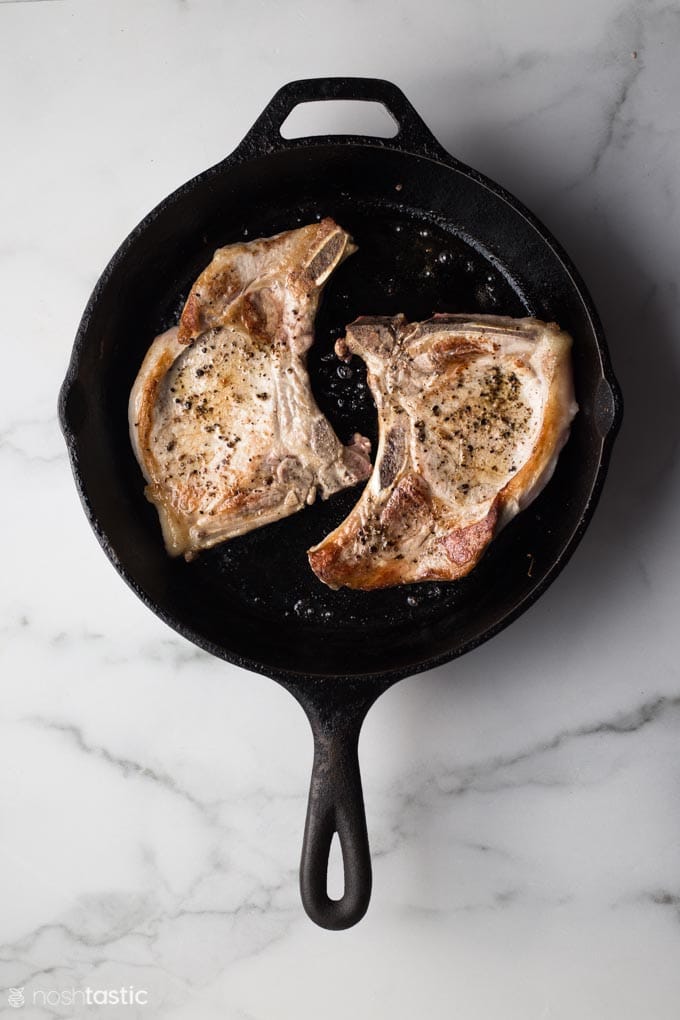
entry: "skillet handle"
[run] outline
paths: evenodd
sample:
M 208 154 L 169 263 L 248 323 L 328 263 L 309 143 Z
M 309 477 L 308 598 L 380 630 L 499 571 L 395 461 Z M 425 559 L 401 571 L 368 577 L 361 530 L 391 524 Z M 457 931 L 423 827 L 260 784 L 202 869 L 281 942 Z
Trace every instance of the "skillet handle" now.
M 349 928 L 364 916 L 370 900 L 372 885 L 372 872 L 358 755 L 358 737 L 367 706 L 348 716 L 339 713 L 325 719 L 305 705 L 314 736 L 314 758 L 300 868 L 300 888 L 303 905 L 310 919 L 323 928 L 334 930 Z M 327 890 L 328 863 L 332 840 L 336 832 L 339 839 L 342 855 L 344 875 L 344 892 L 339 900 L 330 899 Z
M 310 144 L 310 139 L 285 139 L 281 134 L 281 127 L 292 110 L 301 103 L 329 100 L 352 100 L 381 103 L 397 124 L 398 132 L 393 138 L 382 138 L 368 135 L 343 135 L 321 136 L 315 141 L 326 142 L 351 141 L 356 144 L 393 148 L 419 155 L 451 159 L 401 90 L 391 82 L 379 78 L 335 77 L 297 80 L 284 85 L 274 96 L 233 155 L 242 158 L 253 158 L 274 152 Z

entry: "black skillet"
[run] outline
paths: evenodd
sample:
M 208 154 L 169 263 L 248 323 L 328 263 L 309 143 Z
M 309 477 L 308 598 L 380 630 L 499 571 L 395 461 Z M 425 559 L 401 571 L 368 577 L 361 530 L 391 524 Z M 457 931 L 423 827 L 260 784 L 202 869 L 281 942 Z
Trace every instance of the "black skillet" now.
M 169 196 L 128 236 L 103 273 L 85 310 L 60 398 L 60 419 L 84 509 L 108 558 L 144 603 L 178 632 L 212 654 L 279 681 L 301 702 L 313 728 L 315 752 L 300 872 L 302 900 L 309 917 L 325 928 L 347 928 L 363 917 L 371 894 L 371 868 L 357 751 L 363 717 L 377 697 L 399 679 L 442 664 L 481 644 L 519 616 L 552 582 L 575 549 L 596 506 L 621 414 L 621 400 L 596 312 L 575 268 L 543 226 L 513 197 L 445 152 L 398 88 L 386 81 L 370 79 L 319 79 L 289 83 L 279 91 L 234 153 Z M 176 321 L 189 286 L 217 247 L 247 237 L 266 236 L 325 216 L 333 217 L 354 236 L 360 250 L 332 276 L 318 318 L 309 371 L 317 398 L 343 440 L 357 429 L 376 439 L 375 413 L 358 363 L 348 379 L 332 353 L 334 340 L 356 315 L 404 312 L 412 320 L 446 310 L 533 316 L 558 323 L 574 337 L 574 369 L 579 412 L 553 478 L 541 496 L 498 537 L 471 576 L 457 583 L 416 585 L 377 593 L 331 592 L 312 575 L 304 553 L 345 516 L 359 495 L 353 490 L 200 555 L 192 564 L 166 557 L 155 512 L 143 497 L 143 482 L 128 440 L 126 400 L 150 338 Z M 297 103 L 321 99 L 370 100 L 384 104 L 399 126 L 394 138 L 336 136 L 283 140 L 279 127 Z M 342 848 L 346 889 L 340 900 L 329 899 L 326 883 L 329 849 L 336 831 Z

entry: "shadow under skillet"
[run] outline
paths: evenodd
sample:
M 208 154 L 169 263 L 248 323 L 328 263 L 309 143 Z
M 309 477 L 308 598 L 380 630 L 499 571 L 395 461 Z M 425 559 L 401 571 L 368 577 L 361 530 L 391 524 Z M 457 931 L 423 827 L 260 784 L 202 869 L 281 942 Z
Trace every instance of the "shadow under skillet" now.
M 563 673 L 544 669 L 569 633 L 577 643 L 580 630 L 620 610 L 616 594 L 630 579 L 632 558 L 643 585 L 651 586 L 643 548 L 653 534 L 656 549 L 677 545 L 677 490 L 680 443 L 680 333 L 676 318 L 680 291 L 670 278 L 658 279 L 653 256 L 645 245 L 635 243 L 640 212 L 624 206 L 604 188 L 568 188 L 569 182 L 554 181 L 550 188 L 541 180 L 541 194 L 566 195 L 547 206 L 534 191 L 535 169 L 525 148 L 509 149 L 505 133 L 502 148 L 489 151 L 488 138 L 500 136 L 489 128 L 482 139 L 440 138 L 445 147 L 514 192 L 552 231 L 580 271 L 600 316 L 625 405 L 624 418 L 598 508 L 579 547 L 561 575 L 523 617 L 492 640 L 468 654 L 425 675 L 410 677 L 382 696 L 371 712 L 369 729 L 398 694 L 404 682 L 423 685 L 415 719 L 410 712 L 388 737 L 416 762 L 427 758 L 427 740 L 440 714 L 450 717 L 473 686 L 493 687 L 513 683 L 519 685 L 534 663 L 542 671 L 541 682 L 553 686 L 564 683 Z M 479 882 L 480 852 L 491 849 L 480 841 L 474 854 L 464 840 L 459 849 L 441 843 L 441 827 L 425 780 L 411 778 L 400 796 L 392 824 L 404 833 L 417 834 L 418 851 L 413 858 L 413 871 L 405 877 L 406 896 L 429 899 L 453 884 L 463 889 Z M 453 813 L 459 806 L 455 783 L 446 799 Z M 371 804 L 370 774 L 366 788 L 369 818 L 378 812 Z M 491 861 L 491 874 L 497 874 L 497 862 Z M 480 149 L 481 157 L 475 163 L 474 148 Z M 514 663 L 509 675 L 503 664 Z
M 488 648 L 476 650 L 492 663 L 499 660 L 493 649 L 503 642 L 502 659 L 523 655 L 529 632 L 535 656 L 540 659 L 540 648 L 553 648 L 566 625 L 575 637 L 594 613 L 618 612 L 614 594 L 629 577 L 631 558 L 644 585 L 651 586 L 642 540 L 657 531 L 656 545 L 672 547 L 677 541 L 674 492 L 680 446 L 680 331 L 675 321 L 672 279 L 658 279 L 653 254 L 645 257 L 646 245 L 636 244 L 640 212 L 623 204 L 606 189 L 570 187 L 571 182 L 556 181 L 551 189 L 542 178 L 541 193 L 556 196 L 548 207 L 532 194 L 535 173 L 522 146 L 510 152 L 505 134 L 502 150 L 488 153 L 488 130 L 479 144 L 484 155 L 482 170 L 500 183 L 511 181 L 510 187 L 556 236 L 581 273 L 601 318 L 615 373 L 623 394 L 625 415 L 598 509 L 570 563 L 549 591 L 533 606 L 526 619 L 518 621 Z M 443 686 L 465 682 L 465 659 L 440 668 L 434 675 Z M 472 163 L 475 142 L 443 139 L 443 144 L 455 154 L 457 146 Z

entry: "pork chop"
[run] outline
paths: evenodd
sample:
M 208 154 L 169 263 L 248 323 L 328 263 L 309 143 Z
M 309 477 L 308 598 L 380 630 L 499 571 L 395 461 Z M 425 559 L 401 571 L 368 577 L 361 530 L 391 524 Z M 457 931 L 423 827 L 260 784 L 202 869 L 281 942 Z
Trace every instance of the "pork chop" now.
M 130 434 L 134 450 L 147 482 L 145 493 L 157 509 L 168 554 L 192 557 L 196 552 L 289 515 L 314 501 L 317 493 L 324 499 L 370 475 L 369 441 L 357 435 L 348 447 L 342 445 L 314 400 L 306 368 L 306 353 L 313 341 L 313 326 L 321 290 L 333 270 L 355 249 L 348 234 L 330 219 L 271 237 L 221 248 L 192 287 L 177 326 L 153 340 L 131 391 L 129 406 Z
M 374 470 L 357 505 L 339 527 L 308 552 L 310 563 L 318 577 L 332 588 L 346 587 L 367 590 L 426 580 L 454 580 L 471 571 L 498 530 L 536 497 L 551 477 L 577 407 L 574 400 L 570 356 L 571 338 L 556 326 L 531 319 L 446 314 L 421 323 L 408 323 L 403 316 L 356 319 L 335 347 L 340 358 L 358 354 L 368 365 L 368 382 L 377 405 L 380 437 Z

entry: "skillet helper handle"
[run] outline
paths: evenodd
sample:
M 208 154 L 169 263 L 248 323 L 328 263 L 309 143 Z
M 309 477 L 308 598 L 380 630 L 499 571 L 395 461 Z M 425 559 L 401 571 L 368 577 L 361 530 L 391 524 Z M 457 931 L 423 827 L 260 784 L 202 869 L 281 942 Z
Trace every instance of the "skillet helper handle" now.
M 302 902 L 310 919 L 323 928 L 334 930 L 349 928 L 363 918 L 369 904 L 372 886 L 372 872 L 358 755 L 358 739 L 364 712 L 349 719 L 337 716 L 322 722 L 317 715 L 309 715 L 314 737 L 314 758 L 300 868 L 300 885 Z M 330 899 L 327 890 L 328 863 L 332 840 L 337 832 L 342 854 L 344 877 L 344 892 L 340 899 Z
M 397 149 L 420 155 L 451 159 L 401 90 L 394 84 L 384 79 L 351 77 L 334 77 L 296 80 L 284 85 L 274 96 L 239 146 L 237 154 L 249 158 L 299 146 L 302 139 L 284 139 L 280 129 L 291 111 L 300 103 L 330 100 L 350 100 L 376 102 L 384 106 L 397 125 L 397 134 L 390 139 L 361 135 L 324 136 L 322 140 L 330 142 L 342 138 L 360 144 Z

